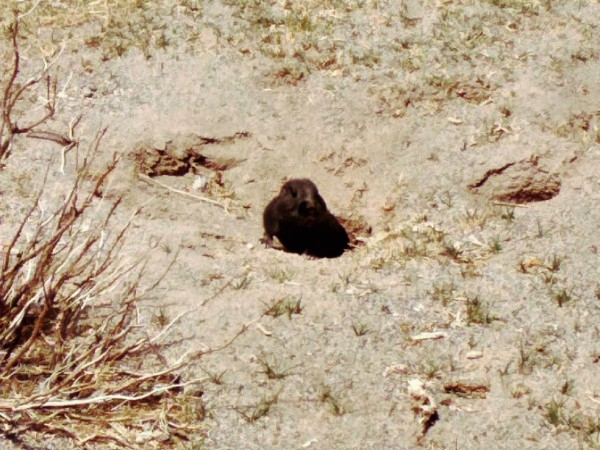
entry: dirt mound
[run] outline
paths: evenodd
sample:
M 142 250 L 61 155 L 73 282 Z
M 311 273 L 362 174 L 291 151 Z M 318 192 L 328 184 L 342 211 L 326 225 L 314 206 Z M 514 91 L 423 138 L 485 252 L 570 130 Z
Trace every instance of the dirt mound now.
M 559 194 L 561 185 L 561 181 L 559 175 L 541 167 L 539 163 L 539 158 L 534 157 L 527 160 L 509 163 L 497 168 L 488 170 L 481 179 L 469 185 L 470 189 L 487 197 L 499 201 L 519 203 L 527 203 L 548 200 Z
M 168 140 L 159 141 L 151 139 L 146 139 L 136 144 L 130 157 L 135 163 L 138 171 L 151 177 L 164 175 L 173 176 L 182 176 L 189 173 L 199 174 L 208 171 L 224 171 L 236 166 L 241 163 L 242 159 L 207 157 L 203 150 L 206 146 L 215 145 L 221 145 L 250 137 L 250 132 L 240 132 L 233 135 L 220 138 L 208 137 L 191 134 L 178 135 Z

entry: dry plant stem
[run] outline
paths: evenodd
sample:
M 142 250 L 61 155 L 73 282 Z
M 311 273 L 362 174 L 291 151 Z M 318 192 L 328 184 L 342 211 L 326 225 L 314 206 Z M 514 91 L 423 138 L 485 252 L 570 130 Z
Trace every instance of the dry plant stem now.
M 201 201 L 212 204 L 221 208 L 228 212 L 226 206 L 221 203 L 211 199 L 205 197 L 197 196 L 187 192 L 175 189 L 157 181 L 148 176 L 143 174 L 139 174 L 139 177 L 143 180 L 151 184 L 154 184 L 175 193 L 188 197 Z
M 4 400 L 0 401 L 0 410 L 7 411 L 20 411 L 39 408 L 60 408 L 78 406 L 90 405 L 94 404 L 112 402 L 116 400 L 123 401 L 138 401 L 170 390 L 182 388 L 191 385 L 200 383 L 204 380 L 199 379 L 195 379 L 188 382 L 159 387 L 138 396 L 128 396 L 115 394 L 113 395 L 105 395 L 75 400 L 42 401 L 38 402 L 21 404 L 15 400 Z M 147 379 L 154 378 L 155 374 L 151 374 Z
M 152 343 L 156 343 L 165 336 L 173 325 L 179 321 L 179 319 L 185 315 L 189 314 L 189 311 L 184 311 L 178 315 L 168 324 L 154 337 L 148 342 Z
M 23 284 L 13 297 L 17 300 L 32 289 L 32 283 L 48 278 L 44 271 L 49 267 L 54 267 L 54 271 L 50 275 L 49 279 L 53 279 L 52 288 L 48 288 L 45 280 L 41 285 L 42 290 L 33 298 L 44 298 L 45 306 L 51 309 L 55 291 L 59 289 L 70 279 L 75 278 L 85 270 L 86 265 L 81 263 L 82 258 L 87 254 L 98 239 L 97 235 L 91 234 L 78 251 L 72 247 L 76 241 L 77 232 L 72 235 L 68 245 L 60 250 L 56 248 L 67 231 L 72 229 L 81 212 L 89 207 L 95 193 L 103 183 L 108 174 L 112 172 L 116 166 L 119 159 L 115 158 L 105 173 L 99 176 L 94 187 L 80 206 L 76 206 L 77 194 L 83 176 L 87 175 L 87 171 L 81 171 L 61 208 L 52 216 L 56 219 L 56 226 L 50 239 L 42 245 L 37 246 L 41 226 L 37 228 L 36 238 L 31 240 L 28 246 L 16 262 L 13 267 L 9 268 L 11 252 L 6 255 L 3 267 L 3 278 L 0 282 L 0 294 L 5 297 L 7 293 L 6 287 L 12 287 L 16 276 L 24 264 L 37 259 L 34 272 L 29 281 Z M 36 325 L 27 345 L 23 346 L 19 352 L 6 364 L 5 370 L 9 370 L 25 352 L 29 346 L 37 337 L 38 324 L 45 319 L 44 313 L 36 321 Z M 22 222 L 9 248 L 11 250 L 22 232 L 24 226 Z M 5 339 L 7 331 L 16 336 L 20 335 L 20 329 L 15 330 L 10 327 L 0 336 Z M 112 217 L 119 202 L 118 200 L 109 212 L 103 226 Z M 20 313 L 25 314 L 33 302 L 28 302 Z M 105 267 L 101 266 L 100 270 L 96 271 L 95 276 L 101 275 Z M 95 144 L 91 148 L 96 151 L 102 132 Z M 61 252 L 66 255 L 62 261 L 58 258 Z M 27 215 L 25 221 L 31 216 L 31 211 Z M 5 354 L 5 361 L 11 353 Z M 119 239 L 124 234 L 122 230 Z M 120 239 L 114 243 L 119 244 Z M 58 259 L 59 263 L 53 264 Z
M 53 141 L 63 146 L 61 150 L 61 163 L 60 170 L 63 175 L 65 173 L 64 168 L 66 164 L 66 154 L 80 143 L 75 139 L 75 130 L 83 117 L 80 115 L 69 123 L 69 136 L 67 137 L 55 132 L 46 130 L 30 131 L 26 136 L 30 138 Z
M 40 199 L 44 189 L 40 189 L 40 190 L 33 202 L 32 207 L 28 210 L 23 219 L 19 224 L 18 228 L 14 234 L 13 238 L 9 244 L 8 243 L 6 254 L 3 261 L 2 269 L 2 273 L 5 277 L 11 260 L 11 256 L 19 256 L 20 252 L 19 253 L 15 247 L 17 242 L 23 232 L 23 229 L 30 219 L 32 215 L 36 210 L 38 208 Z M 42 184 L 44 186 L 47 179 L 47 171 L 46 172 Z M 0 280 L 0 287 L 4 284 L 2 280 Z M 34 242 L 35 239 L 31 239 L 30 244 Z M 33 238 L 37 238 L 37 234 L 36 236 Z M 3 293 L 1 289 L 0 293 Z
M 203 355 L 215 353 L 227 348 L 230 346 L 254 324 L 258 323 L 262 318 L 266 316 L 266 311 L 256 319 L 242 325 L 236 334 L 231 337 L 230 339 L 220 346 L 216 347 L 206 350 L 202 350 L 195 353 L 192 358 L 193 359 L 199 358 Z
M 57 143 L 66 147 L 75 145 L 75 143 L 69 139 L 57 133 L 50 131 L 41 130 L 39 131 L 33 131 L 28 133 L 27 137 L 36 139 L 49 140 Z
M 520 208 L 529 208 L 529 206 L 527 205 L 515 203 L 506 202 L 494 201 L 493 204 L 497 206 L 517 207 Z
M 19 17 L 15 16 L 13 23 L 9 26 L 8 31 L 13 53 L 12 68 L 10 75 L 3 89 L 1 105 L 0 136 L 0 161 L 9 157 L 13 140 L 16 135 L 23 134 L 29 134 L 35 138 L 51 140 L 71 149 L 76 144 L 72 135 L 70 139 L 57 133 L 46 131 L 37 131 L 36 128 L 46 122 L 55 115 L 58 103 L 57 88 L 57 80 L 50 75 L 50 70 L 58 59 L 64 48 L 59 53 L 53 61 L 48 62 L 44 60 L 44 67 L 37 76 L 31 78 L 20 85 L 17 81 L 21 66 L 21 58 L 18 40 L 19 30 Z M 17 124 L 17 118 L 13 117 L 15 107 L 23 98 L 25 93 L 41 83 L 45 83 L 45 101 L 44 106 L 45 112 L 41 117 L 31 120 L 25 125 Z
M 4 370 L 9 371 L 29 349 L 38 336 L 41 326 L 46 319 L 46 315 L 54 306 L 54 298 L 56 293 L 66 282 L 68 278 L 78 276 L 77 270 L 85 270 L 75 267 L 79 262 L 80 258 L 73 258 L 70 262 L 70 267 L 64 268 L 61 276 L 58 271 L 61 269 L 62 263 L 58 265 L 49 278 L 43 273 L 43 269 L 49 266 L 56 257 L 56 248 L 58 241 L 57 236 L 60 237 L 64 234 L 65 228 L 72 225 L 71 220 L 60 229 L 58 230 L 54 238 L 41 251 L 35 273 L 31 281 L 34 283 L 41 279 L 41 292 L 38 292 L 33 298 L 37 301 L 43 298 L 44 304 L 40 313 L 35 322 L 33 333 L 31 333 L 27 341 L 12 358 L 5 363 Z M 12 331 L 15 336 L 21 336 L 23 322 L 20 319 L 12 323 L 8 331 Z M 67 254 L 78 256 L 82 256 L 89 251 L 95 240 L 93 239 L 87 242 L 80 254 L 72 252 L 72 248 Z M 26 314 L 31 306 L 36 302 L 29 301 L 19 313 L 19 318 Z M 31 290 L 32 286 L 28 283 L 22 287 L 17 298 Z M 47 283 L 48 279 L 54 279 L 54 283 Z M 64 330 L 64 326 L 58 328 Z M 34 250 L 33 254 L 38 254 Z M 12 327 L 18 325 L 16 329 Z M 10 351 L 5 358 L 9 356 Z
M 31 14 L 37 7 L 41 1 L 42 0 L 37 0 L 33 6 L 26 12 L 18 16 L 18 18 L 19 20 Z
M 20 59 L 18 43 L 17 39 L 19 26 L 18 20 L 15 20 L 13 24 L 9 27 L 9 31 L 13 47 L 13 69 L 4 91 L 2 102 L 2 121 L 0 124 L 0 157 L 4 157 L 5 153 L 8 152 L 12 139 L 12 126 L 10 117 L 11 109 L 9 106 L 12 102 L 12 91 L 19 71 Z M 8 126 L 9 137 L 4 139 L 5 130 Z

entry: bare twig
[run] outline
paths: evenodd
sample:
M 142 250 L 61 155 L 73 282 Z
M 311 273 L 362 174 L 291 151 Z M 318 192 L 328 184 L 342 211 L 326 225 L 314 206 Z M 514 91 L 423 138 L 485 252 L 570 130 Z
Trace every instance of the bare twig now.
M 148 176 L 144 174 L 139 174 L 139 177 L 143 180 L 151 184 L 159 186 L 172 192 L 204 202 L 212 204 L 219 207 L 223 209 L 227 212 L 227 207 L 223 204 L 217 201 L 204 197 L 198 196 L 182 190 L 175 189 L 157 181 Z
M 517 207 L 520 208 L 529 208 L 529 206 L 527 205 L 515 203 L 505 202 L 498 201 L 494 201 L 493 204 L 497 206 Z
M 19 16 L 15 13 L 14 21 L 8 28 L 8 33 L 12 46 L 12 61 L 10 74 L 3 89 L 0 105 L 1 109 L 0 130 L 0 161 L 10 156 L 14 136 L 26 134 L 33 138 L 50 140 L 58 143 L 64 147 L 71 147 L 75 145 L 75 141 L 72 135 L 68 138 L 57 133 L 37 130 L 37 128 L 55 115 L 58 105 L 57 80 L 49 73 L 60 57 L 65 49 L 64 45 L 52 61 L 43 60 L 43 67 L 38 74 L 22 83 L 17 82 L 21 69 L 21 57 L 19 45 L 19 20 L 29 14 L 37 6 L 37 2 L 29 12 Z M 14 117 L 17 104 L 24 102 L 25 93 L 43 83 L 45 90 L 45 98 L 42 106 L 45 111 L 40 117 L 26 121 L 21 117 Z M 19 123 L 20 119 L 25 125 Z
M 21 404 L 21 401 L 10 399 L 0 401 L 0 410 L 7 411 L 20 411 L 39 408 L 62 408 L 89 405 L 119 401 L 137 401 L 169 391 L 169 390 L 180 389 L 186 386 L 199 383 L 203 380 L 196 379 L 188 382 L 176 384 L 172 384 L 156 388 L 138 396 L 114 395 L 104 395 L 74 400 L 65 400 L 43 401 L 38 402 Z
M 20 20 L 24 18 L 33 12 L 37 7 L 41 1 L 42 0 L 37 0 L 33 6 L 26 12 L 18 16 L 19 21 Z
M 27 135 L 27 137 L 37 139 L 49 140 L 57 143 L 64 146 L 71 146 L 75 144 L 75 142 L 68 138 L 64 136 L 54 132 L 50 131 L 41 130 L 39 131 L 30 131 Z

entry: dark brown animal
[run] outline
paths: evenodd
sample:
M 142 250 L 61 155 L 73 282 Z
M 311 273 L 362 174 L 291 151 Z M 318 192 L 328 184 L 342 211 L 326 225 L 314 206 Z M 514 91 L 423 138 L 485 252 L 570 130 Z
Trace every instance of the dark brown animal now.
M 265 235 L 262 241 L 268 246 L 273 247 L 273 239 L 275 235 L 284 247 L 286 251 L 301 254 L 305 253 L 311 256 L 332 258 L 340 256 L 348 247 L 349 239 L 345 229 L 329 211 L 315 184 L 310 179 L 291 179 L 283 185 L 278 196 L 271 200 L 264 211 L 263 216 Z

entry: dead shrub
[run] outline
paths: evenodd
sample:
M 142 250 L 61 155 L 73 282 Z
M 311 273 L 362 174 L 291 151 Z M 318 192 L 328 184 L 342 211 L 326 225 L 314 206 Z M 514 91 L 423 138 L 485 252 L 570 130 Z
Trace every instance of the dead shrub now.
M 142 319 L 142 301 L 157 285 L 163 277 L 149 281 L 145 270 L 148 254 L 129 258 L 123 250 L 127 232 L 135 214 L 124 224 L 117 213 L 121 200 L 108 200 L 104 193 L 120 158 L 114 157 L 106 167 L 94 173 L 92 157 L 98 154 L 104 131 L 95 136 L 84 157 L 79 158 L 79 143 L 72 133 L 79 120 L 73 121 L 68 137 L 38 127 L 53 117 L 56 110 L 56 81 L 50 76 L 47 62 L 39 75 L 25 81 L 19 81 L 21 59 L 18 44 L 18 23 L 16 19 L 7 32 L 13 47 L 12 67 L 7 70 L 1 84 L 0 163 L 9 157 L 14 139 L 20 135 L 53 141 L 63 146 L 63 170 L 65 151 L 74 148 L 76 167 L 74 179 L 54 209 L 48 207 L 49 189 L 44 181 L 31 206 L 16 222 L 10 238 L 0 247 L 0 430 L 8 439 L 20 440 L 29 432 L 59 434 L 74 439 L 78 445 L 108 441 L 121 447 L 142 448 L 149 442 L 160 442 L 161 448 L 168 448 L 202 436 L 201 422 L 205 415 L 199 388 L 185 389 L 188 385 L 199 384 L 199 380 L 182 381 L 181 374 L 193 359 L 188 352 L 171 362 L 162 353 L 168 333 L 176 319 L 157 330 Z M 46 94 L 43 114 L 28 120 L 25 116 L 34 109 L 24 99 L 42 85 Z
M 121 199 L 109 203 L 98 195 L 118 163 L 118 157 L 97 174 L 91 173 L 91 160 L 84 157 L 71 188 L 57 209 L 50 213 L 40 208 L 41 190 L 32 206 L 18 224 L 12 238 L 3 250 L 0 272 L 0 422 L 4 435 L 17 436 L 32 430 L 65 434 L 81 443 L 108 439 L 130 448 L 144 431 L 150 440 L 160 435 L 165 445 L 198 433 L 203 410 L 197 398 L 184 394 L 184 386 L 199 381 L 182 382 L 179 375 L 191 359 L 189 353 L 170 363 L 161 353 L 162 341 L 172 323 L 152 334 L 148 325 L 140 320 L 140 301 L 161 281 L 145 282 L 144 269 L 147 255 L 128 259 L 122 251 L 126 234 L 132 219 L 115 231 L 116 213 Z M 97 153 L 102 134 L 98 134 L 89 154 Z

